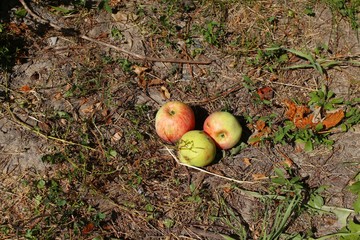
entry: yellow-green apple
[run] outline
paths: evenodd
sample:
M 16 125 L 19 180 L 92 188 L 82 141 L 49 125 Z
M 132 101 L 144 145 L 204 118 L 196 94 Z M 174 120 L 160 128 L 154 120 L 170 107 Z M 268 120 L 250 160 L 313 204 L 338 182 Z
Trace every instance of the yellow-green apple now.
M 195 116 L 193 111 L 191 107 L 186 104 L 179 101 L 172 101 L 164 104 L 158 111 L 155 118 L 155 125 L 156 131 L 159 137 L 168 143 L 175 143 L 187 132 L 195 128 Z
M 211 163 L 215 159 L 216 151 L 216 146 L 212 138 L 207 134 L 203 131 L 197 130 L 193 130 L 184 134 L 177 144 L 179 161 L 186 164 L 199 167 L 203 167 Z
M 222 149 L 229 149 L 235 146 L 240 140 L 242 133 L 242 128 L 235 116 L 228 112 L 220 111 L 219 112 L 215 112 L 211 114 L 206 118 L 204 122 L 203 129 L 206 133 L 212 137 L 218 147 Z

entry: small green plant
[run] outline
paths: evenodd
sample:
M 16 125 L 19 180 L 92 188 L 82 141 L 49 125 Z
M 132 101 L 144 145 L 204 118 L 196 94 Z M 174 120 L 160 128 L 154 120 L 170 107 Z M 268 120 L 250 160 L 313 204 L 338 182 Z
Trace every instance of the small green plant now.
M 200 203 L 202 200 L 199 194 L 198 189 L 197 189 L 195 184 L 193 183 L 192 182 L 189 186 L 190 192 L 191 192 L 191 196 L 187 197 L 187 201 L 195 203 Z
M 328 89 L 326 85 L 322 85 L 321 89 L 318 89 L 320 90 L 309 93 L 310 99 L 311 100 L 307 103 L 311 108 L 312 106 L 321 107 L 321 109 L 326 111 L 333 110 L 338 106 L 344 102 L 344 98 L 336 98 L 334 92 Z
M 116 40 L 122 40 L 124 36 L 123 35 L 119 29 L 115 27 L 114 26 L 111 30 L 111 37 L 115 39 Z
M 210 44 L 218 47 L 220 44 L 225 33 L 224 31 L 224 27 L 223 25 L 219 23 L 214 21 L 211 21 L 206 24 L 205 28 L 201 31 L 206 41 Z
M 327 4 L 328 4 L 331 10 L 335 13 L 340 13 L 342 17 L 344 17 L 348 19 L 353 30 L 358 30 L 360 25 L 358 16 L 360 4 L 359 1 L 353 0 L 348 1 L 346 0 L 322 0 Z

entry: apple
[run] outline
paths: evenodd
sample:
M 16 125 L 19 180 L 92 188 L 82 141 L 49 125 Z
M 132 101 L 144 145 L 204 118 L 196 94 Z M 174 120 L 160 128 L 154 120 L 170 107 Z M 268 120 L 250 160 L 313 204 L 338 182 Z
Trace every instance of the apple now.
M 191 107 L 186 104 L 179 101 L 172 101 L 164 104 L 158 111 L 155 118 L 155 124 L 156 132 L 161 139 L 168 143 L 175 143 L 187 132 L 195 128 L 195 115 Z
M 215 112 L 211 114 L 206 118 L 204 122 L 203 129 L 206 133 L 212 137 L 218 147 L 222 149 L 229 149 L 235 146 L 240 140 L 242 132 L 242 128 L 235 116 L 228 112 L 220 111 L 219 112 Z
M 184 134 L 179 141 L 177 145 L 179 161 L 186 164 L 198 167 L 203 167 L 211 163 L 215 159 L 216 151 L 216 145 L 212 138 L 207 134 L 203 131 L 199 130 L 193 130 Z

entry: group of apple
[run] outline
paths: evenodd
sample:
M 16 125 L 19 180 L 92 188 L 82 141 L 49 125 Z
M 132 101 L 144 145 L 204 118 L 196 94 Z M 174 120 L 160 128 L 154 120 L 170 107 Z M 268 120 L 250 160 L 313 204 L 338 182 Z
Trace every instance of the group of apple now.
M 203 130 L 194 130 L 195 126 L 195 115 L 191 107 L 188 105 L 179 101 L 172 101 L 164 104 L 158 111 L 155 118 L 155 128 L 158 135 L 165 143 L 176 144 L 177 148 L 179 161 L 186 164 L 198 167 L 202 167 L 208 165 L 215 159 L 217 148 L 222 149 L 229 149 L 235 146 L 240 140 L 242 132 L 242 128 L 235 116 L 228 112 L 222 111 L 215 112 L 209 115 L 205 120 L 203 126 Z

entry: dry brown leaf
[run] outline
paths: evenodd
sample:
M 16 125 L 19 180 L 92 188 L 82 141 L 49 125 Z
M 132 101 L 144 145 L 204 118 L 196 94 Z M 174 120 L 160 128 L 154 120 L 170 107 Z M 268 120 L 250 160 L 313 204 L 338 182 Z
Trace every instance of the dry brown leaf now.
M 21 87 L 18 89 L 22 92 L 25 92 L 26 93 L 31 91 L 32 89 L 27 85 L 25 85 Z
M 273 98 L 274 94 L 274 92 L 272 88 L 270 87 L 262 87 L 257 90 L 257 92 L 261 100 L 271 100 Z
M 263 120 L 259 120 L 257 121 L 255 126 L 256 130 L 260 131 L 264 129 L 266 125 L 266 124 Z
M 317 123 L 314 119 L 314 115 L 311 112 L 311 111 L 307 106 L 303 105 L 297 105 L 292 101 L 287 99 L 284 102 L 288 109 L 285 114 L 286 118 L 294 122 L 295 126 L 300 129 L 309 128 L 315 127 Z
M 252 163 L 251 164 L 251 159 L 249 158 L 243 158 L 242 160 L 243 162 L 247 167 L 251 165 Z
M 257 145 L 263 138 L 268 137 L 271 132 L 271 130 L 270 128 L 266 126 L 261 130 L 260 131 L 256 129 L 254 133 L 250 136 L 248 140 L 248 144 L 253 145 Z
M 261 180 L 268 179 L 268 178 L 265 174 L 259 173 L 255 173 L 257 174 L 252 174 L 253 181 L 254 180 Z
M 161 92 L 164 99 L 170 99 L 171 95 L 167 88 L 164 86 L 161 87 Z
M 305 117 L 300 118 L 295 118 L 294 121 L 295 126 L 300 129 L 312 128 L 312 127 L 316 126 L 317 123 L 314 123 L 313 118 L 314 120 L 314 118 L 313 114 L 311 114 Z
M 91 223 L 89 223 L 86 225 L 84 227 L 81 232 L 83 235 L 89 234 L 91 232 L 95 229 L 95 225 L 94 224 L 90 222 Z
M 135 73 L 139 76 L 143 74 L 143 73 L 149 69 L 149 68 L 136 65 L 135 64 L 132 68 L 134 73 Z
M 138 84 L 141 88 L 145 89 L 147 84 L 147 83 L 146 79 L 142 76 L 139 76 L 138 80 Z
M 285 113 L 285 117 L 290 120 L 292 121 L 293 120 L 296 113 L 296 104 L 292 101 L 288 99 L 287 98 L 284 102 L 284 103 L 287 107 L 288 109 Z
M 327 114 L 325 118 L 322 122 L 326 130 L 327 130 L 335 126 L 339 123 L 340 123 L 342 119 L 343 119 L 345 115 L 343 110 L 341 109 L 339 109 L 334 112 L 328 113 Z
M 294 164 L 294 163 L 291 159 L 287 157 L 288 158 L 284 158 L 286 159 L 282 162 L 283 165 L 288 167 L 291 168 Z
M 115 133 L 111 138 L 111 139 L 113 142 L 117 142 L 122 138 L 123 134 L 121 131 L 119 131 Z
M 148 82 L 148 86 L 152 86 L 161 85 L 164 83 L 163 80 L 159 79 L 160 78 L 157 78 L 153 79 Z

